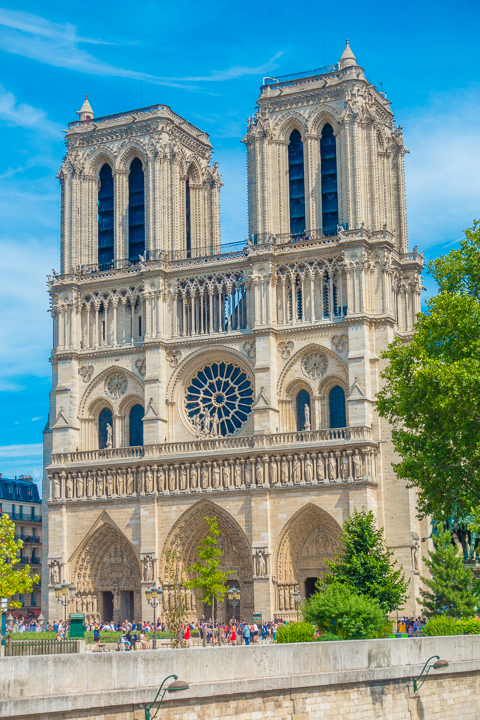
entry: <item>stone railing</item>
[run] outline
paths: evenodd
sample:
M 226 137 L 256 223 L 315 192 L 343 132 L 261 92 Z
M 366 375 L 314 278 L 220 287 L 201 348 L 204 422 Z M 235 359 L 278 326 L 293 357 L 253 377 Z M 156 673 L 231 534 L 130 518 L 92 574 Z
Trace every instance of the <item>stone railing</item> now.
M 118 463 L 118 458 L 108 458 L 108 463 L 87 467 L 74 467 L 65 460 L 70 455 L 64 454 L 64 466 L 57 469 L 53 464 L 47 469 L 50 482 L 50 500 L 57 501 L 126 498 L 149 495 L 175 495 L 207 492 L 246 491 L 258 488 L 288 488 L 336 483 L 375 482 L 377 477 L 376 466 L 377 445 L 365 436 L 360 437 L 362 428 L 357 428 L 347 436 L 321 441 L 312 439 L 321 431 L 309 433 L 310 437 L 301 449 L 293 446 L 296 432 L 263 437 L 275 437 L 276 445 L 271 443 L 268 451 L 265 445 L 247 446 L 230 448 L 226 458 L 214 446 L 207 449 L 206 444 L 222 441 L 199 441 L 190 445 L 197 445 L 196 457 L 175 455 L 169 459 L 145 455 L 137 462 Z M 247 441 L 252 438 L 234 438 L 233 441 Z M 56 455 L 56 465 L 60 464 Z
M 360 440 L 372 440 L 371 428 L 364 426 L 355 426 L 346 428 L 305 431 L 220 438 L 204 438 L 192 441 L 181 441 L 137 447 L 126 447 L 80 451 L 65 453 L 57 453 L 52 455 L 52 465 L 81 464 L 95 462 L 107 462 L 113 460 L 131 460 L 147 458 L 152 460 L 163 457 L 196 454 L 218 451 L 228 452 L 232 450 L 285 447 L 301 444 L 343 443 Z

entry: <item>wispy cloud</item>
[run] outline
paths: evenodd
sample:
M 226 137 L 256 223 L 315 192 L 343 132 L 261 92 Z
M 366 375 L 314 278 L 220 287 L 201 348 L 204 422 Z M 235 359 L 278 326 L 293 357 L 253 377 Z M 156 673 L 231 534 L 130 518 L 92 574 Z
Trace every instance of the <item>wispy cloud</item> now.
M 58 136 L 61 130 L 61 125 L 51 121 L 43 110 L 24 103 L 18 103 L 13 93 L 7 90 L 0 84 L 0 119 L 9 124 L 27 129 L 34 129 L 42 133 L 52 135 Z
M 35 443 L 33 444 L 23 444 L 0 446 L 0 458 L 19 458 L 26 457 L 30 458 L 35 457 L 42 457 L 43 447 L 42 443 Z
M 74 25 L 53 23 L 37 15 L 12 10 L 0 9 L 0 48 L 6 52 L 23 56 L 52 66 L 65 68 L 93 75 L 122 77 L 140 80 L 154 84 L 180 88 L 187 90 L 198 90 L 197 86 L 189 84 L 193 82 L 216 82 L 234 79 L 245 75 L 256 74 L 273 71 L 277 67 L 276 61 L 282 53 L 278 52 L 264 64 L 255 67 L 237 66 L 223 70 L 215 70 L 207 75 L 187 77 L 161 77 L 120 67 L 104 62 L 80 47 L 82 45 L 104 45 L 115 44 L 78 35 Z

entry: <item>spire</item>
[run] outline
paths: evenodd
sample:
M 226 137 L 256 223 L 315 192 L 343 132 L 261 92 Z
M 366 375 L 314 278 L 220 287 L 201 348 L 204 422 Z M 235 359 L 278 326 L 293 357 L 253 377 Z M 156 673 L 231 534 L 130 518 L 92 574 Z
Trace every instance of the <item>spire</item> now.
M 356 59 L 351 49 L 349 44 L 349 40 L 347 38 L 346 42 L 346 46 L 343 52 L 339 62 L 340 69 L 343 69 L 352 66 L 356 65 Z
M 94 113 L 88 100 L 88 95 L 86 95 L 82 106 L 80 110 L 76 112 L 79 117 L 80 121 L 90 120 L 94 118 Z

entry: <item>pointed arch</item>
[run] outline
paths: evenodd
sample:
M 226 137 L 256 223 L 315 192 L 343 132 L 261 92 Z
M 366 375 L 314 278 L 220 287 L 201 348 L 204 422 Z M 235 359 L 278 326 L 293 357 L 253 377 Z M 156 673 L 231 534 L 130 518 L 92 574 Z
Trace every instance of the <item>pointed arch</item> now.
M 99 269 L 105 270 L 109 268 L 114 259 L 114 179 L 111 165 L 106 161 L 100 169 L 99 174 L 98 203 L 98 243 L 97 254 Z

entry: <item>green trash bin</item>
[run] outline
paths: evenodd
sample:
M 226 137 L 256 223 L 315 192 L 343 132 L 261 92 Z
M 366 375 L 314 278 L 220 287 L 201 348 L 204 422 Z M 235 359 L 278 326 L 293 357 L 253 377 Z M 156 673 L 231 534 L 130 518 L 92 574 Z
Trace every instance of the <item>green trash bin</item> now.
M 70 625 L 69 636 L 70 639 L 84 639 L 85 631 L 84 627 L 85 617 L 84 613 L 71 613 L 69 616 Z

